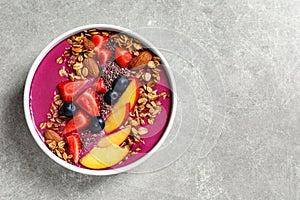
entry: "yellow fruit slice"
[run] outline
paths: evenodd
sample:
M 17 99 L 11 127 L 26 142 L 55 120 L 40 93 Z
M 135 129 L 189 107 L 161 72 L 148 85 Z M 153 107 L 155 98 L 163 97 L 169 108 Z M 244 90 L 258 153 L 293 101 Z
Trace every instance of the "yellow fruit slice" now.
M 126 126 L 125 128 L 119 131 L 104 137 L 98 142 L 97 146 L 103 148 L 108 146 L 112 144 L 119 145 L 123 143 L 127 138 L 129 135 L 131 130 L 131 126 Z
M 127 103 L 124 105 L 116 106 L 116 105 L 113 107 L 111 112 L 108 118 L 106 119 L 105 124 L 104 131 L 107 133 L 109 133 L 115 130 L 121 126 L 127 119 L 129 114 L 130 104 L 131 103 Z
M 128 149 L 122 148 L 117 145 L 113 145 L 110 145 L 104 148 L 101 148 L 95 147 L 89 152 L 98 162 L 102 163 L 105 167 L 101 167 L 104 168 L 110 167 L 118 163 L 125 158 L 129 151 Z
M 135 105 L 139 95 L 139 83 L 138 79 L 132 79 L 129 84 L 123 93 L 120 97 L 118 101 L 115 105 L 117 107 L 121 105 L 125 105 L 126 103 L 130 103 L 130 111 L 132 110 Z
M 91 169 L 99 169 L 106 168 L 106 166 L 97 160 L 89 153 L 88 152 L 85 156 L 80 159 L 80 163 L 84 166 Z

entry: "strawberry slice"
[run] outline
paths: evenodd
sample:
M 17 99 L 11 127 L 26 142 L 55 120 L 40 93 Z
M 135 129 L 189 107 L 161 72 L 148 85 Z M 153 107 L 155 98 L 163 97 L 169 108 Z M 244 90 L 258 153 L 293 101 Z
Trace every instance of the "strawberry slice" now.
M 75 164 L 77 164 L 79 160 L 79 156 L 82 144 L 81 143 L 81 139 L 79 135 L 77 134 L 70 134 L 72 135 L 68 135 L 66 138 L 70 153 L 73 155 L 73 160 Z
M 65 134 L 70 133 L 82 130 L 89 126 L 90 119 L 86 116 L 86 114 L 81 111 L 77 111 L 76 115 L 67 123 L 65 129 L 64 127 L 63 134 Z
M 96 92 L 101 93 L 105 93 L 107 90 L 107 86 L 106 86 L 104 81 L 101 77 L 97 79 L 93 86 L 93 88 Z
M 120 67 L 121 66 L 123 68 L 127 68 L 129 63 L 132 59 L 133 58 L 131 54 L 125 49 L 120 47 L 118 47 L 117 49 L 116 47 L 115 53 L 115 57 L 116 61 Z
M 87 80 L 83 80 L 85 81 L 64 81 L 58 84 L 58 89 L 59 87 L 60 94 L 63 100 L 67 102 L 72 102 L 74 98 L 74 97 L 82 87 L 83 86 L 89 81 Z
M 89 88 L 83 93 L 75 100 L 75 103 L 85 111 L 91 116 L 99 116 L 100 112 L 99 113 L 100 107 L 100 103 L 98 98 L 96 95 L 96 94 L 92 88 Z
M 102 48 L 102 50 L 101 48 L 97 54 L 99 60 L 101 65 L 103 65 L 111 58 L 112 54 L 113 53 L 109 50 L 105 48 Z
M 108 41 L 108 37 L 107 36 L 97 35 L 93 35 L 91 39 L 95 46 L 99 46 L 97 47 L 101 48 L 105 47 Z

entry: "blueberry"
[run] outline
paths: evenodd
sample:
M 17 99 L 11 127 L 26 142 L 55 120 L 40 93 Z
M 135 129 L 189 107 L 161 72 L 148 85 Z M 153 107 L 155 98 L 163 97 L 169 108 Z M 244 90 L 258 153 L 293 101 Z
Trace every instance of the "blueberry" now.
M 66 102 L 62 105 L 61 110 L 61 111 L 64 116 L 71 117 L 76 114 L 77 109 L 75 104 L 71 102 Z
M 105 125 L 105 121 L 104 120 L 101 116 L 97 116 L 97 117 L 92 118 L 90 122 L 90 130 L 94 132 L 98 132 L 102 130 L 103 129 Z
M 119 97 L 119 95 L 116 91 L 112 90 L 109 90 L 109 91 L 105 93 L 104 98 L 105 102 L 110 105 L 112 105 L 116 103 Z
M 112 84 L 112 86 L 113 90 L 119 93 L 120 94 L 125 91 L 125 90 L 127 87 L 129 83 L 129 80 L 125 77 L 120 77 L 116 79 L 115 79 Z

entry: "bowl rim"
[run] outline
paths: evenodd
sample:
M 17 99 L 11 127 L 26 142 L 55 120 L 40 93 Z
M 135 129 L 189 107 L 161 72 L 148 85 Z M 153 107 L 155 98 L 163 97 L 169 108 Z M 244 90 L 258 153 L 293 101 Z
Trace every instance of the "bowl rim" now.
M 82 174 L 93 175 L 111 175 L 120 173 L 128 171 L 141 164 L 145 161 L 151 156 L 159 149 L 166 139 L 170 131 L 175 119 L 175 115 L 177 107 L 176 89 L 175 80 L 172 72 L 168 63 L 165 58 L 155 46 L 146 39 L 137 33 L 129 29 L 114 25 L 108 24 L 88 24 L 90 25 L 85 25 L 74 28 L 60 35 L 50 42 L 39 54 L 36 58 L 31 67 L 28 73 L 25 84 L 24 91 L 23 101 L 24 107 L 24 112 L 27 124 L 31 134 L 35 141 L 45 154 L 49 156 L 53 160 L 60 165 L 68 169 Z M 172 95 L 171 102 L 171 108 L 169 120 L 164 132 L 161 137 L 156 144 L 152 147 L 150 151 L 137 160 L 127 165 L 114 169 L 100 170 L 96 170 L 85 168 L 81 168 L 71 164 L 59 158 L 49 150 L 45 144 L 41 139 L 31 116 L 30 107 L 30 93 L 32 81 L 36 71 L 44 58 L 49 52 L 53 48 L 62 41 L 71 36 L 77 33 L 86 29 L 91 29 L 93 28 L 100 29 L 111 31 L 123 32 L 130 36 L 134 37 L 138 39 L 155 53 L 159 56 L 164 64 L 164 69 L 169 80 L 170 88 Z

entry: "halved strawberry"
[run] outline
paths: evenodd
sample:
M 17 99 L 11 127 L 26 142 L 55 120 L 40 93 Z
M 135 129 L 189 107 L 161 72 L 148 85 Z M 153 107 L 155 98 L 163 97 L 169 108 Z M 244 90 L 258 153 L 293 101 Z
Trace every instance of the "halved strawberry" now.
M 73 156 L 73 160 L 75 164 L 77 164 L 79 160 L 79 156 L 82 144 L 81 143 L 81 139 L 79 135 L 77 134 L 71 134 L 66 137 L 66 138 L 68 146 L 70 152 Z
M 107 36 L 97 35 L 93 35 L 91 39 L 95 46 L 99 46 L 97 47 L 101 48 L 105 47 L 108 41 L 108 37 Z
M 113 53 L 109 50 L 105 48 L 101 48 L 97 54 L 99 60 L 101 65 L 103 65 L 111 58 L 112 54 Z
M 93 86 L 93 88 L 96 92 L 101 93 L 105 93 L 107 91 L 107 87 L 104 82 L 104 81 L 100 76 L 95 82 Z
M 127 68 L 129 63 L 132 59 L 133 58 L 131 54 L 125 49 L 120 47 L 118 47 L 117 49 L 116 47 L 115 53 L 115 57 L 116 61 L 120 67 L 121 66 L 123 68 Z
M 89 88 L 83 93 L 75 100 L 75 103 L 91 116 L 99 116 L 100 112 L 99 113 L 100 107 L 100 103 L 98 98 L 96 95 L 96 94 L 92 88 Z
M 77 111 L 77 112 L 73 118 L 67 123 L 65 129 L 64 127 L 63 134 L 65 134 L 75 132 L 82 130 L 89 126 L 90 120 L 85 113 L 81 111 Z
M 88 81 L 89 80 L 85 80 L 81 81 L 64 81 L 58 84 L 58 89 L 59 87 L 60 94 L 63 100 L 67 102 L 72 102 L 74 98 L 74 97 L 78 92 L 80 88 L 85 85 Z

